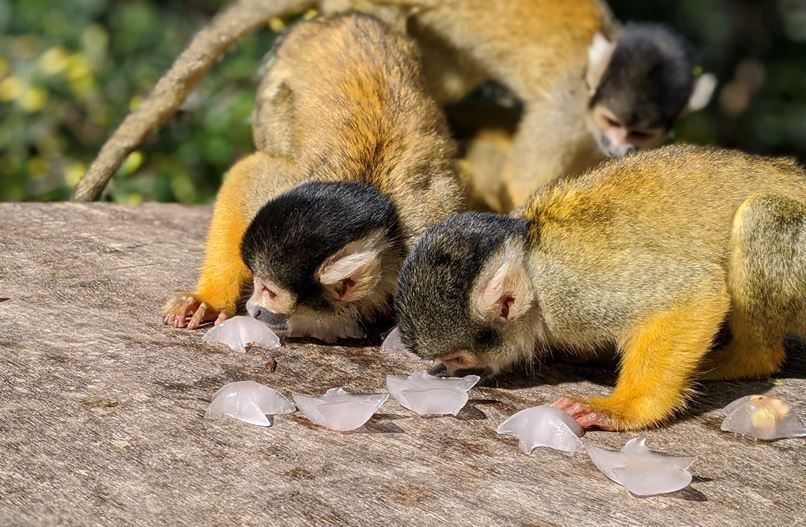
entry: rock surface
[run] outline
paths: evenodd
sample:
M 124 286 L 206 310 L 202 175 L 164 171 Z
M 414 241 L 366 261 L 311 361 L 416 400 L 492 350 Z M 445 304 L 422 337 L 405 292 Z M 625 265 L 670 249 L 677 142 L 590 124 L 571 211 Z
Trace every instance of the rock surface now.
M 170 205 L 121 206 L 104 204 L 1 204 L 0 215 L 0 525 L 216 525 L 353 525 L 572 525 L 576 526 L 633 525 L 763 526 L 795 525 L 806 516 L 802 479 L 806 469 L 806 441 L 798 438 L 758 444 L 719 431 L 722 407 L 740 396 L 762 392 L 787 400 L 797 411 L 806 412 L 806 361 L 803 349 L 792 352 L 785 370 L 770 382 L 703 383 L 689 413 L 670 426 L 645 433 L 655 449 L 699 456 L 690 488 L 670 495 L 636 499 L 599 472 L 588 458 L 540 451 L 526 457 L 512 440 L 500 439 L 495 428 L 516 411 L 567 396 L 607 394 L 613 381 L 612 366 L 547 364 L 530 374 L 510 375 L 487 387 L 476 387 L 459 417 L 419 418 L 389 400 L 364 429 L 345 434 L 318 428 L 299 415 L 277 417 L 272 428 L 251 427 L 229 419 L 208 421 L 202 418 L 213 394 L 226 383 L 252 379 L 283 392 L 317 393 L 336 385 L 358 392 L 383 391 L 386 374 L 405 375 L 431 366 L 405 355 L 380 354 L 377 345 L 324 346 L 297 341 L 276 349 L 235 353 L 201 343 L 201 333 L 163 327 L 159 308 L 174 290 L 193 288 L 211 209 Z M 585 439 L 615 449 L 636 434 L 593 432 Z M 278 363 L 274 374 L 265 365 L 270 356 Z

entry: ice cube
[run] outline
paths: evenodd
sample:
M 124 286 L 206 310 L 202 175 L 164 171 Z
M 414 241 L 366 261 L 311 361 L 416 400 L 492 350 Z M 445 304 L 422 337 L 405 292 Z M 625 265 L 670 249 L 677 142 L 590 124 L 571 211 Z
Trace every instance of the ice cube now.
M 407 351 L 401 339 L 399 328 L 396 325 L 392 330 L 386 337 L 383 341 L 381 345 L 381 350 L 389 352 L 400 352 Z
M 394 399 L 406 408 L 422 415 L 444 415 L 448 414 L 457 415 L 468 401 L 467 391 L 471 388 L 480 380 L 479 376 L 471 375 L 459 378 L 444 378 L 432 376 L 424 372 L 417 372 L 406 378 L 388 375 L 386 381 L 387 389 Z
M 216 392 L 204 417 L 210 419 L 221 416 L 228 416 L 252 424 L 260 426 L 272 426 L 272 420 L 265 415 L 272 415 L 292 413 L 296 408 L 283 395 L 271 388 L 253 381 L 240 381 L 225 385 Z
M 340 388 L 331 388 L 322 397 L 310 396 L 296 393 L 292 393 L 292 397 L 302 413 L 311 421 L 316 424 L 337 431 L 347 431 L 356 429 L 364 425 L 387 399 L 389 394 L 352 394 Z
M 203 337 L 203 341 L 209 343 L 222 342 L 235 351 L 245 352 L 247 346 L 256 346 L 268 348 L 278 347 L 280 343 L 279 337 L 265 324 L 249 316 L 236 316 L 210 329 Z
M 687 470 L 697 457 L 664 455 L 650 450 L 645 445 L 646 437 L 640 436 L 627 442 L 620 452 L 587 444 L 586 449 L 593 463 L 610 479 L 623 486 L 634 495 L 645 496 L 674 492 L 688 486 L 693 478 Z
M 800 417 L 782 400 L 762 395 L 749 395 L 736 400 L 725 407 L 724 411 L 727 415 L 722 424 L 721 430 L 763 440 L 771 440 L 794 437 L 806 437 L 806 427 Z
M 394 327 L 386 336 L 381 345 L 381 352 L 389 356 L 408 356 L 414 358 L 421 359 L 421 358 L 406 348 L 402 341 L 400 332 L 398 327 Z
M 580 452 L 584 450 L 584 446 L 579 438 L 584 432 L 578 423 L 566 413 L 556 408 L 547 405 L 543 405 L 519 411 L 503 422 L 497 429 L 498 434 L 516 436 L 519 440 L 519 447 L 528 455 L 537 447 L 544 447 L 567 452 Z

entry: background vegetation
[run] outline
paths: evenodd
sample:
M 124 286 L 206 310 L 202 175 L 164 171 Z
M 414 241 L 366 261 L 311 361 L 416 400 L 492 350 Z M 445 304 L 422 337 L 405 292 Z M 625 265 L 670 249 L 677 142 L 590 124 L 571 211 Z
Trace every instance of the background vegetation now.
M 226 2 L 222 0 L 59 0 L 0 0 L 0 200 L 64 200 L 105 140 L 131 108 L 135 107 L 194 34 Z M 610 0 L 610 4 L 619 19 L 666 22 L 684 33 L 692 41 L 703 69 L 716 73 L 720 81 L 719 93 L 706 111 L 685 117 L 676 130 L 676 139 L 735 147 L 755 152 L 794 155 L 806 161 L 806 0 Z M 222 175 L 233 160 L 252 149 L 249 124 L 257 66 L 274 38 L 269 27 L 246 38 L 200 85 L 181 113 L 128 159 L 108 188 L 107 199 L 133 203 L 148 200 L 199 203 L 211 201 Z

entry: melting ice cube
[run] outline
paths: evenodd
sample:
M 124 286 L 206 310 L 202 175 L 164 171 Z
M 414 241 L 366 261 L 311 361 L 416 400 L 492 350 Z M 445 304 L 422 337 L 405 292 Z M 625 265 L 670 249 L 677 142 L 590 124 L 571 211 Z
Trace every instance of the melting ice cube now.
M 779 399 L 760 395 L 751 395 L 737 399 L 724 408 L 727 415 L 722 424 L 721 430 L 763 440 L 770 440 L 793 437 L 806 437 L 806 427 L 800 417 L 793 412 L 788 404 Z
M 516 413 L 502 423 L 497 430 L 498 434 L 515 436 L 519 438 L 519 447 L 528 455 L 537 447 L 544 447 L 567 452 L 580 452 L 584 450 L 584 446 L 579 438 L 584 432 L 578 423 L 564 411 L 545 405 L 525 409 Z
M 371 394 L 365 395 L 348 393 L 341 388 L 332 388 L 320 397 L 292 393 L 292 397 L 302 413 L 311 421 L 316 424 L 337 431 L 349 431 L 360 427 L 367 422 L 370 418 L 388 398 L 388 394 Z
M 203 341 L 210 343 L 220 342 L 225 344 L 235 351 L 245 352 L 247 346 L 256 346 L 269 348 L 278 347 L 280 343 L 279 337 L 263 323 L 249 316 L 236 316 L 210 329 L 203 337 Z
M 407 351 L 403 343 L 402 342 L 400 332 L 398 327 L 394 327 L 390 333 L 385 338 L 381 345 L 381 350 L 389 352 L 398 352 Z
M 586 449 L 593 463 L 610 479 L 626 488 L 631 493 L 640 496 L 647 496 L 674 492 L 689 486 L 693 476 L 687 470 L 697 457 L 687 456 L 674 456 L 662 454 L 649 450 L 645 444 L 647 438 L 640 436 L 627 442 L 620 452 L 598 447 L 588 444 Z
M 228 416 L 252 424 L 260 426 L 271 426 L 272 422 L 266 415 L 288 414 L 296 409 L 283 395 L 271 388 L 253 381 L 242 381 L 227 384 L 216 392 L 204 417 L 210 419 L 221 416 Z
M 394 327 L 385 338 L 381 345 L 381 351 L 386 354 L 398 356 L 401 355 L 407 355 L 414 358 L 420 359 L 420 357 L 408 350 L 402 341 L 400 332 L 398 327 Z
M 444 378 L 432 376 L 424 372 L 417 372 L 406 378 L 394 376 L 387 376 L 386 386 L 393 398 L 406 408 L 422 415 L 444 415 L 448 414 L 457 415 L 468 401 L 467 391 L 471 388 L 480 380 L 479 376 L 471 375 L 460 378 Z

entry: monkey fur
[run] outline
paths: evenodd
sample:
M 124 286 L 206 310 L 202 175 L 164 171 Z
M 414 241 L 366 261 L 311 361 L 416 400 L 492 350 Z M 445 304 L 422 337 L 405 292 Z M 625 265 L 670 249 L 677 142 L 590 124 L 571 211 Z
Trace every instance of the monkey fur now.
M 608 161 L 579 178 L 557 182 L 538 191 L 516 218 L 476 212 L 461 214 L 431 228 L 404 262 L 395 299 L 403 343 L 422 357 L 441 360 L 452 375 L 477 369 L 491 374 L 554 352 L 582 355 L 613 348 L 621 361 L 616 387 L 609 396 L 581 400 L 569 398 L 555 402 L 586 428 L 637 429 L 658 425 L 683 409 L 697 379 L 763 378 L 777 372 L 785 358 L 784 340 L 786 335 L 806 335 L 806 171 L 792 160 L 760 157 L 727 150 L 690 146 L 669 146 Z M 710 350 L 724 323 L 733 338 L 723 346 Z
M 165 306 L 166 324 L 194 329 L 206 321 L 219 322 L 235 313 L 243 288 L 253 281 L 255 291 L 247 304 L 250 313 L 293 336 L 311 336 L 325 341 L 362 336 L 364 324 L 391 314 L 391 299 L 402 258 L 428 227 L 463 209 L 464 191 L 453 167 L 455 154 L 442 113 L 423 87 L 416 45 L 371 16 L 356 14 L 321 18 L 296 24 L 283 36 L 265 80 L 254 118 L 272 120 L 271 135 L 261 138 L 261 150 L 235 165 L 221 187 L 213 214 L 201 276 L 195 293 L 181 293 Z
M 588 47 L 597 32 L 611 37 L 615 26 L 605 4 L 598 0 L 516 0 L 504 2 L 489 2 L 485 0 L 296 0 L 239 0 L 210 25 L 221 30 L 230 26 L 223 24 L 246 16 L 251 21 L 256 13 L 267 19 L 273 14 L 269 5 L 277 5 L 276 17 L 317 7 L 325 14 L 354 11 L 371 14 L 415 38 L 423 54 L 422 63 L 428 91 L 442 103 L 459 99 L 490 77 L 503 84 L 525 103 L 527 111 L 516 141 L 514 163 L 519 175 L 521 201 L 538 185 L 574 169 L 588 166 L 596 147 L 584 124 L 588 97 L 584 80 Z M 76 199 L 92 199 L 98 192 L 97 180 L 107 181 L 127 153 L 136 147 L 131 140 L 135 123 L 139 139 L 175 112 L 201 74 L 181 79 L 175 87 L 162 85 L 143 102 L 145 108 L 159 107 L 159 111 L 143 116 L 142 122 L 124 122 L 109 141 L 110 146 L 125 140 L 126 149 L 111 149 L 91 167 L 87 181 L 82 181 L 76 193 Z M 215 41 L 200 38 L 194 41 L 164 77 L 173 78 L 188 68 L 186 57 L 193 57 L 193 64 L 213 65 L 227 50 Z M 257 122 L 257 128 L 271 128 L 270 123 Z M 259 149 L 263 131 L 255 133 Z
M 624 65 L 622 49 L 655 50 L 665 47 L 663 31 L 635 31 L 628 25 L 623 38 L 613 41 L 620 31 L 604 0 L 515 0 L 497 3 L 481 0 L 240 0 L 211 22 L 209 29 L 226 33 L 234 21 L 259 17 L 282 16 L 315 8 L 326 14 L 354 11 L 372 14 L 415 39 L 421 49 L 424 75 L 429 92 L 440 102 L 456 101 L 487 79 L 494 79 L 512 91 L 524 105 L 525 112 L 514 138 L 509 158 L 492 177 L 500 182 L 482 180 L 490 174 L 484 170 L 478 175 L 466 171 L 466 180 L 482 189 L 501 186 L 503 194 L 481 196 L 479 202 L 503 202 L 501 213 L 521 206 L 534 189 L 559 177 L 579 174 L 608 155 L 621 155 L 633 149 L 658 145 L 669 129 L 637 127 L 645 118 L 632 123 L 629 115 L 617 115 L 625 104 L 647 102 L 643 94 L 656 88 L 635 76 L 646 72 L 632 67 L 627 75 L 605 75 L 612 57 L 614 66 Z M 196 39 L 164 78 L 178 78 L 176 87 L 163 85 L 146 99 L 143 106 L 160 110 L 120 126 L 99 157 L 77 189 L 75 199 L 92 199 L 103 188 L 96 180 L 106 181 L 133 147 L 132 136 L 140 138 L 172 114 L 201 75 L 181 76 L 190 65 L 203 64 L 203 70 L 220 58 L 227 49 L 216 39 Z M 255 141 L 260 149 L 264 135 L 271 135 L 272 119 L 255 121 Z M 667 57 L 678 65 L 679 52 L 668 54 L 639 53 L 639 57 Z M 701 108 L 711 95 L 697 97 Z M 597 89 L 603 76 L 608 81 L 597 94 Z M 613 100 L 613 85 L 622 97 Z M 689 70 L 681 78 L 685 85 L 691 74 Z M 651 113 L 654 107 L 632 109 Z M 609 111 L 605 101 L 618 108 Z M 125 141 L 125 148 L 112 148 Z M 599 97 L 592 107 L 591 96 Z M 229 44 L 240 35 L 225 40 Z M 654 46 L 650 39 L 660 39 Z

